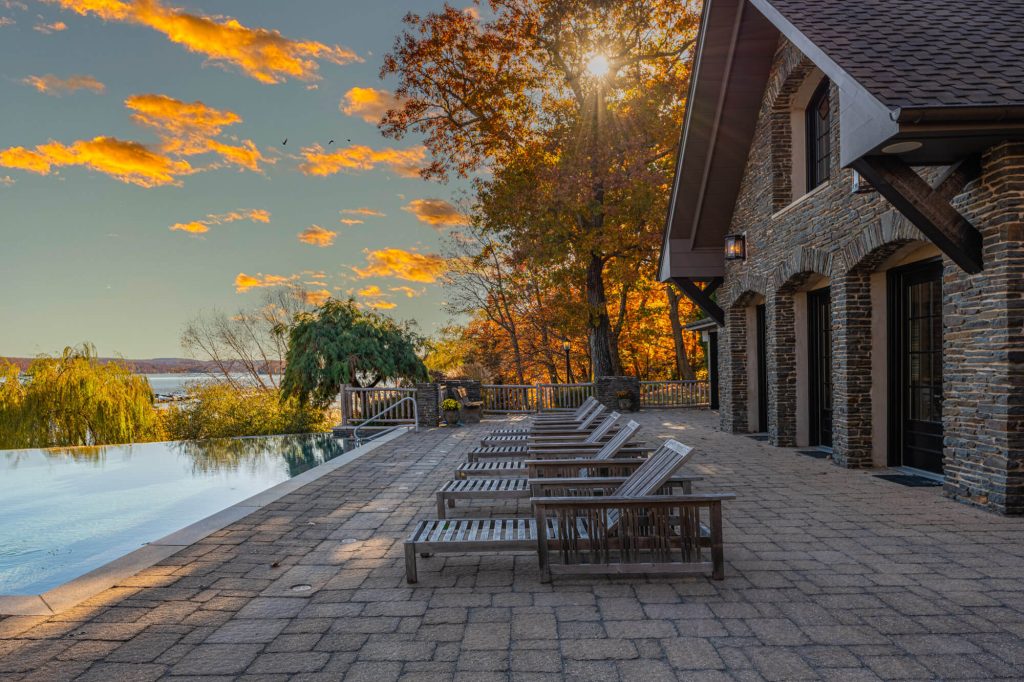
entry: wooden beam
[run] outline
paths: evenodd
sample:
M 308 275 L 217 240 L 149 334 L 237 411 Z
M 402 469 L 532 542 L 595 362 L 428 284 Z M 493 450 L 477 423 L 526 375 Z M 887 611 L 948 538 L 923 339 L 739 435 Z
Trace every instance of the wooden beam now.
M 681 292 L 702 310 L 720 326 L 724 326 L 724 312 L 710 297 L 710 293 L 706 290 L 700 289 L 692 278 L 674 277 L 672 279 Z M 712 292 L 720 285 L 721 281 L 716 285 L 708 285 Z M 715 278 L 720 281 L 723 278 Z
M 944 253 L 968 273 L 977 273 L 983 269 L 982 248 L 982 236 L 976 227 L 950 205 L 949 200 L 959 192 L 969 177 L 970 166 L 959 165 L 933 188 L 906 163 L 895 156 L 872 156 L 859 158 L 852 165 L 854 169 L 870 181 L 877 191 L 881 194 Z

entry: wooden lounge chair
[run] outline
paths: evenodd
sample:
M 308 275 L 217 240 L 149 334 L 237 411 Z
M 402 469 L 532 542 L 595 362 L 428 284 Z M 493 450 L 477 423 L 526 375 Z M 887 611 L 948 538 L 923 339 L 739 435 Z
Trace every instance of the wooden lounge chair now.
M 734 494 L 658 495 L 692 453 L 692 449 L 674 440 L 666 441 L 646 462 L 604 496 L 531 498 L 535 511 L 534 519 L 436 519 L 420 521 L 404 544 L 407 582 L 417 583 L 417 554 L 505 551 L 537 551 L 545 583 L 556 573 L 693 573 L 711 570 L 714 580 L 724 579 L 724 560 L 721 513 L 721 502 L 734 498 Z M 530 482 L 538 487 L 556 491 L 586 486 L 598 493 L 610 484 L 594 478 L 574 479 L 544 479 Z M 701 517 L 706 509 L 707 525 Z
M 610 439 L 598 447 L 588 446 L 580 448 L 532 449 L 520 454 L 518 459 L 490 458 L 466 462 L 456 469 L 456 478 L 462 479 L 472 477 L 503 478 L 525 476 L 528 470 L 527 461 L 550 458 L 563 460 L 573 458 L 601 461 L 612 459 L 620 455 L 622 450 L 641 426 L 635 421 L 631 420 Z M 650 449 L 640 449 L 633 446 L 630 454 L 642 454 Z
M 503 434 L 491 434 L 481 438 L 481 446 L 492 446 L 516 444 L 524 444 L 531 440 L 578 434 L 585 435 L 596 429 L 597 420 L 603 415 L 606 410 L 605 406 L 598 404 L 587 415 L 583 420 L 574 426 L 553 426 L 549 428 L 539 428 L 533 429 L 527 433 Z
M 589 413 L 599 405 L 598 401 L 593 397 L 589 397 L 569 416 L 564 413 L 548 413 L 535 416 L 531 425 L 526 427 L 499 429 L 494 430 L 488 434 L 494 436 L 531 434 L 535 427 L 542 427 L 558 425 L 571 427 L 583 421 Z
M 575 434 L 567 436 L 534 439 L 521 444 L 483 447 L 479 447 L 470 451 L 467 457 L 470 462 L 487 459 L 525 458 L 529 452 L 536 450 L 598 450 L 602 445 L 619 431 L 618 419 L 622 416 L 617 412 L 612 412 L 601 421 L 594 430 L 587 434 Z M 639 453 L 647 451 L 634 445 L 634 452 Z
M 614 439 L 591 456 L 560 452 L 555 454 L 555 459 L 539 459 L 522 461 L 522 470 L 530 479 L 575 478 L 588 478 L 599 477 L 604 482 L 615 476 L 620 482 L 644 463 L 647 458 L 617 459 L 627 449 L 618 445 L 624 443 L 640 428 L 636 421 L 630 421 Z M 454 508 L 456 500 L 501 500 L 530 498 L 535 493 L 525 477 L 491 478 L 471 476 L 446 482 L 436 493 L 438 519 L 446 518 L 448 508 Z M 700 480 L 699 476 L 686 475 L 673 478 L 674 482 L 680 483 L 684 494 L 690 494 L 692 481 Z

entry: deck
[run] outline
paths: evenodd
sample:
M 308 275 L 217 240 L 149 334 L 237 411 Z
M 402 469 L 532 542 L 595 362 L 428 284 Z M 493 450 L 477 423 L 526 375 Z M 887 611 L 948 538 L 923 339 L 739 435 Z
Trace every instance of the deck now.
M 11 682 L 58 679 L 143 681 L 160 679 L 371 680 L 734 680 L 1020 679 L 1024 663 L 1024 519 L 1001 518 L 942 498 L 939 488 L 910 488 L 747 438 L 719 433 L 714 414 L 693 409 L 640 412 L 646 440 L 673 437 L 699 449 L 691 470 L 704 476 L 696 490 L 735 492 L 739 498 L 725 506 L 726 580 L 589 578 L 540 583 L 535 555 L 460 555 L 419 560 L 419 584 L 406 585 L 401 542 L 418 520 L 435 514 L 435 492 L 484 432 L 504 425 L 501 421 L 408 434 L 268 505 L 69 611 L 50 617 L 9 617 L 0 621 L 0 679 Z M 515 501 L 498 500 L 475 515 L 508 513 Z M 453 518 L 469 514 L 462 504 L 449 512 Z

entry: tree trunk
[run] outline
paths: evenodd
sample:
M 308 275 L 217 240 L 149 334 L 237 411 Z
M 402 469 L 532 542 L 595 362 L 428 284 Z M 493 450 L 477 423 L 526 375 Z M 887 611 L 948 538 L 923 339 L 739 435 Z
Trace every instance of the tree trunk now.
M 619 363 L 614 360 L 611 339 L 611 325 L 607 310 L 607 302 L 603 277 L 603 259 L 592 254 L 586 270 L 586 293 L 588 309 L 589 342 L 593 377 L 613 376 Z
M 670 284 L 665 289 L 668 300 L 670 320 L 675 350 L 677 377 L 684 380 L 694 380 L 696 377 L 687 357 L 686 350 L 682 335 L 682 327 L 678 310 L 679 296 Z

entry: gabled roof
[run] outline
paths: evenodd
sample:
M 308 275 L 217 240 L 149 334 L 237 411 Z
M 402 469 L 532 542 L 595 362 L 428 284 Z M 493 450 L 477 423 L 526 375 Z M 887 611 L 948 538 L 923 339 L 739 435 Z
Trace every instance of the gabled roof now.
M 835 63 L 887 107 L 894 109 L 920 108 L 1020 106 L 1024 101 L 1024 0 L 768 0 L 770 4 L 809 41 L 825 50 Z
M 1001 139 L 1024 134 L 1024 0 L 755 0 L 706 0 L 659 269 L 662 281 L 675 277 L 707 279 L 724 275 L 722 241 L 729 227 L 779 36 L 784 35 L 838 87 L 840 95 L 840 161 L 844 167 L 902 138 L 925 142 L 920 149 L 899 155 L 909 164 L 948 164 Z

